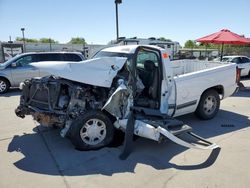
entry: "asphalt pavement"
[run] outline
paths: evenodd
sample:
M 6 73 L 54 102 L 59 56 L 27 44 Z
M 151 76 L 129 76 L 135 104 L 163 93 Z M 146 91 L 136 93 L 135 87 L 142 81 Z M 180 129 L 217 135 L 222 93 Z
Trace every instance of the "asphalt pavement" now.
M 20 91 L 14 88 L 7 94 L 0 96 L 0 188 L 26 188 L 61 187 L 71 188 L 86 187 L 90 188 L 111 187 L 127 188 L 142 187 L 146 188 L 149 187 L 161 188 L 166 187 L 177 188 L 182 187 L 189 188 L 218 187 L 233 188 L 237 187 L 244 188 L 249 188 L 250 184 L 250 89 L 250 79 L 244 78 L 243 83 L 247 88 L 241 90 L 237 93 L 221 102 L 221 109 L 214 120 L 202 121 L 198 119 L 192 114 L 180 117 L 185 123 L 193 127 L 194 132 L 212 142 L 219 144 L 221 148 L 212 152 L 208 151 L 189 149 L 177 145 L 170 141 L 161 144 L 148 140 L 140 138 L 134 141 L 134 150 L 127 160 L 123 161 L 118 158 L 121 152 L 121 146 L 105 148 L 94 151 L 76 151 L 69 140 L 60 137 L 58 129 L 45 128 L 41 127 L 34 122 L 30 116 L 22 119 L 15 116 L 14 111 L 19 102 Z

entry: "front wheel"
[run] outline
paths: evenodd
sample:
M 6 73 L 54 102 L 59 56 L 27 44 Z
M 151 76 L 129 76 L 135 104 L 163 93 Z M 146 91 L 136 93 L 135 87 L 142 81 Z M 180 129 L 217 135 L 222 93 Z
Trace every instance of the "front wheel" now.
M 5 93 L 7 92 L 10 86 L 10 85 L 8 81 L 9 80 L 3 79 L 5 78 L 0 78 L 0 94 Z
M 218 92 L 214 90 L 208 90 L 202 94 L 201 98 L 195 113 L 200 119 L 206 120 L 214 118 L 215 116 L 218 112 L 220 105 L 220 98 Z
M 88 112 L 77 119 L 72 123 L 70 131 L 70 139 L 73 144 L 76 148 L 76 149 L 83 150 L 88 150 L 97 149 L 108 145 L 112 142 L 114 135 L 114 127 L 111 121 L 110 120 L 103 112 L 99 111 L 91 111 L 93 112 Z

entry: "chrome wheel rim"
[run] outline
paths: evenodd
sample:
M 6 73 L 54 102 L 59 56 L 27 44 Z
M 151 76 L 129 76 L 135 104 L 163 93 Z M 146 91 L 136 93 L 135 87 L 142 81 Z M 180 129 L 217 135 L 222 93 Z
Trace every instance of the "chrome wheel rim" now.
M 208 115 L 209 115 L 213 114 L 216 108 L 217 102 L 216 98 L 214 97 L 216 96 L 209 96 L 205 99 L 203 109 L 205 114 Z
M 106 126 L 104 122 L 98 119 L 89 119 L 83 126 L 80 131 L 80 134 L 82 141 L 89 145 L 96 145 L 100 143 L 105 139 L 106 135 Z
M 7 85 L 4 81 L 0 80 L 0 92 L 2 92 L 6 90 L 7 86 Z

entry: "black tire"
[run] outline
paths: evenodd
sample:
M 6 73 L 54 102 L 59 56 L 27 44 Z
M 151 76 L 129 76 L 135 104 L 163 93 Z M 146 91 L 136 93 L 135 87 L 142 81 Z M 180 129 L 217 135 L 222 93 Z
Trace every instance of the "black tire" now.
M 75 147 L 76 149 L 81 150 L 93 150 L 101 148 L 106 146 L 110 144 L 112 141 L 114 137 L 114 127 L 111 121 L 108 117 L 107 115 L 100 111 L 90 111 L 92 112 L 88 112 L 77 119 L 72 123 L 70 130 L 69 137 L 72 143 Z M 98 133 L 101 138 L 96 137 Z
M 8 80 L 4 78 L 1 78 L 0 76 L 0 94 L 6 93 L 9 89 L 10 88 L 10 84 Z
M 212 90 L 205 91 L 202 95 L 200 101 L 196 110 L 195 113 L 199 118 L 203 120 L 207 120 L 211 119 L 215 117 L 219 110 L 220 104 L 220 98 L 218 93 L 216 90 L 210 89 Z

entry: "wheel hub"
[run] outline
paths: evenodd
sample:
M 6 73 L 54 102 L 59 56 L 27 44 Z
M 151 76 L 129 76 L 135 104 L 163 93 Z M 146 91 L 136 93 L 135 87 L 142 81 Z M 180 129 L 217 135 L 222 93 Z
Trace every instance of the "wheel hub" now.
M 204 104 L 204 112 L 209 115 L 213 113 L 216 108 L 216 98 L 213 96 L 209 96 L 205 99 Z
M 0 81 L 0 92 L 3 92 L 6 88 L 7 86 L 5 82 L 4 81 Z
M 80 131 L 80 135 L 82 140 L 87 144 L 91 145 L 95 145 L 98 144 L 104 140 L 106 136 L 106 126 L 104 122 L 98 119 L 90 119 L 84 124 Z

